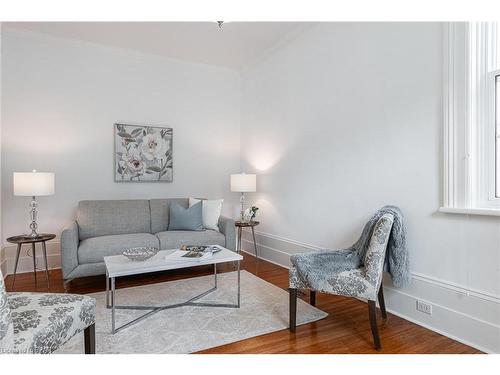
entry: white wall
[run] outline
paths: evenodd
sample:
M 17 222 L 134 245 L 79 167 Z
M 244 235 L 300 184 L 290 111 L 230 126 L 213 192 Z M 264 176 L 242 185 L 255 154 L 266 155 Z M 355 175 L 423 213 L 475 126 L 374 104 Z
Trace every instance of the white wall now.
M 411 288 L 387 293 L 389 307 L 396 313 L 486 350 L 500 352 L 500 218 L 440 214 L 442 182 L 442 25 L 425 23 L 381 24 L 340 23 L 319 25 L 242 73 L 242 118 L 241 122 L 242 170 L 258 173 L 258 193 L 248 201 L 255 201 L 262 211 L 258 240 L 264 257 L 286 265 L 290 253 L 312 248 L 345 248 L 354 242 L 371 213 L 385 204 L 399 205 L 406 216 L 414 282 Z M 415 311 L 415 297 L 434 303 L 434 315 L 429 317 Z
M 72 218 L 78 201 L 88 199 L 153 198 L 197 196 L 212 198 L 222 197 L 226 198 L 225 213 L 232 213 L 232 205 L 239 198 L 229 191 L 229 174 L 239 172 L 239 155 L 240 87 L 239 72 L 223 68 L 177 61 L 94 44 L 56 38 L 6 28 L 2 36 L 2 159 L 3 241 L 9 236 L 29 230 L 28 197 L 14 197 L 12 190 L 12 172 L 17 171 L 53 171 L 56 175 L 56 195 L 39 198 L 39 227 L 41 231 L 59 233 Z M 174 183 L 114 183 L 113 164 L 113 125 L 116 121 L 165 125 L 173 128 Z

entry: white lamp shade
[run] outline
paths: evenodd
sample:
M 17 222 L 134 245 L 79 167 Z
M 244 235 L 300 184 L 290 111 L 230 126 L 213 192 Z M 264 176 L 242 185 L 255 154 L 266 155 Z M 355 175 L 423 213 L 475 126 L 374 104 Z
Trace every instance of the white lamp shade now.
M 38 196 L 53 195 L 55 189 L 54 185 L 55 177 L 54 173 L 38 172 L 35 171 L 31 172 L 14 172 L 13 177 L 14 195 L 19 196 Z
M 231 192 L 256 192 L 256 174 L 247 174 L 243 173 L 241 174 L 231 174 Z

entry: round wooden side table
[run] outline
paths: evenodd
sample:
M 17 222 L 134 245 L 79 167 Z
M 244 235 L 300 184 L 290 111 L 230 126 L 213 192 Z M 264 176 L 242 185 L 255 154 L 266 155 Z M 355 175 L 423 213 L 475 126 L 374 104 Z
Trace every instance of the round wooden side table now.
M 256 243 L 254 228 L 255 226 L 259 225 L 259 221 L 251 221 L 247 222 L 241 221 L 236 221 L 235 223 L 235 227 L 236 227 L 238 231 L 237 251 L 238 255 L 241 251 L 242 238 L 242 229 L 245 228 L 251 228 L 253 238 L 255 254 L 256 258 L 258 258 L 257 248 Z
M 15 261 L 13 278 L 11 286 L 11 290 L 13 290 L 18 264 L 21 248 L 23 244 L 31 244 L 32 248 L 33 262 L 34 272 L 35 288 L 37 283 L 36 266 L 36 243 L 41 243 L 44 257 L 46 277 L 47 279 L 47 289 L 50 290 L 49 279 L 48 267 L 46 247 L 46 242 L 55 238 L 57 236 L 54 234 L 40 234 L 36 237 L 32 237 L 28 235 L 20 235 L 7 238 L 7 242 L 17 244 L 17 249 Z

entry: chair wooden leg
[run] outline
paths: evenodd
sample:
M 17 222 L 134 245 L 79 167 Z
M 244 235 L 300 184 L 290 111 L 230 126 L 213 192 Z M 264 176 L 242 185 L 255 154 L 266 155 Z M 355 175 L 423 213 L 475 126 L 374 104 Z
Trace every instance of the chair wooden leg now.
M 370 301 L 369 299 L 368 304 L 369 317 L 374 343 L 374 345 L 376 350 L 380 350 L 381 348 L 381 344 L 378 329 L 376 317 L 376 302 L 374 301 Z
M 289 288 L 289 328 L 290 332 L 295 332 L 296 330 L 296 322 L 297 300 L 297 289 L 291 288 Z
M 311 290 L 310 293 L 310 305 L 315 306 L 316 306 L 316 291 Z
M 84 340 L 85 354 L 95 354 L 95 323 L 85 328 L 84 333 Z
M 378 299 L 382 315 L 383 319 L 387 319 L 387 314 L 386 310 L 384 297 L 383 290 L 383 286 L 381 283 L 378 294 Z

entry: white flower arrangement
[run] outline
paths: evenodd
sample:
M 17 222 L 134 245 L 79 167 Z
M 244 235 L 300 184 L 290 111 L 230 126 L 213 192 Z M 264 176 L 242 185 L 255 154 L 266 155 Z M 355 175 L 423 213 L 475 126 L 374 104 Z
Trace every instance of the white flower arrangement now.
M 255 220 L 256 217 L 259 216 L 259 208 L 255 206 L 251 206 L 244 211 L 243 216 L 244 221 L 250 222 Z

